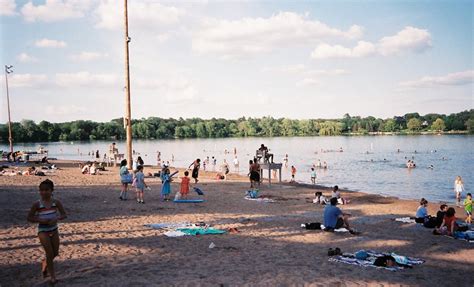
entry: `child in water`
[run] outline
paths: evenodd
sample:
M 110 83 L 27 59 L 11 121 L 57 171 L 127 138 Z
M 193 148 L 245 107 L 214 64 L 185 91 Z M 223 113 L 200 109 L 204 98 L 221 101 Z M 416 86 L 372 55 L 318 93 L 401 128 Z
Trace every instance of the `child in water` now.
M 172 179 L 171 180 L 170 174 L 170 170 L 167 168 L 165 168 L 164 173 L 162 178 L 163 182 L 161 193 L 161 197 L 162 201 L 168 201 L 171 199 L 169 198 L 171 191 L 171 187 L 170 183 Z
M 59 253 L 59 239 L 58 226 L 57 222 L 66 218 L 66 214 L 63 206 L 59 200 L 53 199 L 52 195 L 54 188 L 54 183 L 48 179 L 40 183 L 39 187 L 40 199 L 33 204 L 27 218 L 29 222 L 38 223 L 38 238 L 45 251 L 46 258 L 42 262 L 42 272 L 44 277 L 50 276 L 50 283 L 54 285 L 57 281 L 55 273 L 53 260 Z
M 186 199 L 189 192 L 189 190 L 190 178 L 188 177 L 189 173 L 190 172 L 186 171 L 184 173 L 184 177 L 181 178 L 181 184 L 180 189 L 181 197 L 184 199 Z

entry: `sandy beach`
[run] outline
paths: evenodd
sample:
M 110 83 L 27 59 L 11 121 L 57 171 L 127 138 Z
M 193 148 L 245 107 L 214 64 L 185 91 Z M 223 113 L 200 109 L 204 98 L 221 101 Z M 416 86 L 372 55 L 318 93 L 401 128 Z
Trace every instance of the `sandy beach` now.
M 418 202 L 343 190 L 342 195 L 352 201 L 341 207 L 351 213 L 353 226 L 362 233 L 356 236 L 346 233 L 334 233 L 301 229 L 300 224 L 306 222 L 322 222 L 323 206 L 309 203 L 319 188 L 288 183 L 261 186 L 261 194 L 275 199 L 274 204 L 245 200 L 244 196 L 249 184 L 246 178 L 231 174 L 227 182 L 214 180 L 215 173 L 201 173 L 201 181 L 196 185 L 205 192 L 203 204 L 180 204 L 160 201 L 161 181 L 157 178 L 146 179 L 152 191 L 145 191 L 145 204 L 137 204 L 131 192 L 129 201 L 120 201 L 118 168 L 110 168 L 98 176 L 82 175 L 79 168 L 69 164 L 60 164 L 60 169 L 45 177 L 31 176 L 0 176 L 0 286 L 47 286 L 48 281 L 41 276 L 40 263 L 44 255 L 36 235 L 36 225 L 27 222 L 26 217 L 31 204 L 39 198 L 37 185 L 47 177 L 56 184 L 55 197 L 63 202 L 69 217 L 60 224 L 60 254 L 54 262 L 60 286 L 234 286 L 238 285 L 281 286 L 365 286 L 369 285 L 386 286 L 473 286 L 474 246 L 466 241 L 432 235 L 430 229 L 393 221 L 397 217 L 414 216 Z M 399 254 L 426 260 L 424 264 L 396 272 L 332 262 L 328 261 L 327 250 L 331 247 L 339 247 L 344 252 L 355 252 L 361 249 L 395 252 Z M 239 232 L 220 235 L 207 235 L 172 238 L 162 235 L 166 231 L 147 228 L 145 224 L 165 222 L 205 222 L 219 229 L 236 228 Z M 439 204 L 430 202 L 429 213 L 436 214 Z M 458 218 L 464 218 L 464 210 L 456 208 Z M 177 181 L 172 184 L 173 196 L 179 187 Z M 156 172 L 156 168 L 146 167 L 145 172 Z M 191 198 L 199 197 L 191 191 Z M 328 195 L 328 189 L 319 189 Z M 208 248 L 212 242 L 216 248 Z

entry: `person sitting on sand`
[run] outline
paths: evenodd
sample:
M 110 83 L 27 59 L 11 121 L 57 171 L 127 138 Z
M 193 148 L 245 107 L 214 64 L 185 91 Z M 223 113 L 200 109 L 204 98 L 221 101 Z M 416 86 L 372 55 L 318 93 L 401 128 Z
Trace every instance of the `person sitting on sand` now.
M 45 180 L 39 184 L 40 199 L 33 204 L 30 210 L 27 218 L 29 222 L 38 223 L 38 238 L 45 251 L 46 258 L 42 262 L 42 269 L 43 277 L 50 276 L 50 283 L 54 285 L 57 281 L 54 268 L 54 258 L 59 255 L 59 239 L 58 226 L 57 222 L 66 218 L 66 213 L 62 203 L 58 200 L 53 198 L 52 195 L 54 188 L 54 183 L 50 180 Z
M 352 233 L 355 233 L 350 227 L 348 218 L 352 215 L 347 213 L 343 213 L 337 206 L 337 198 L 334 197 L 330 199 L 330 205 L 326 205 L 324 209 L 324 221 L 325 231 L 332 231 L 336 229 L 343 228 L 343 227 L 347 229 Z
M 99 173 L 98 169 L 96 165 L 96 163 L 92 163 L 90 166 L 90 172 L 89 170 L 90 175 L 98 175 Z
M 314 204 L 318 204 L 325 205 L 329 203 L 329 202 L 326 197 L 321 193 L 323 192 L 315 192 L 315 199 L 314 197 L 313 202 Z
M 440 207 L 441 208 L 437 211 L 436 220 L 436 228 L 439 228 L 441 225 L 443 221 L 445 214 L 446 216 L 446 212 L 448 208 L 449 207 L 445 204 L 441 204 Z
M 350 203 L 349 202 L 349 200 L 347 200 L 341 197 L 339 190 L 338 185 L 335 185 L 331 194 L 331 198 L 337 198 L 338 202 L 338 204 L 342 204 L 342 205 Z
M 455 209 L 451 206 L 446 212 L 445 216 L 441 225 L 439 228 L 435 229 L 434 233 L 444 235 L 453 236 L 454 232 L 457 231 L 458 227 L 456 222 Z
M 421 198 L 420 202 L 420 206 L 418 208 L 416 212 L 415 221 L 417 223 L 424 223 L 426 219 L 429 216 L 427 210 L 428 201 L 424 198 Z
M 87 163 L 83 166 L 81 171 L 83 175 L 84 174 L 89 174 L 90 172 L 90 164 L 89 162 Z
M 36 169 L 33 165 L 32 167 L 30 167 L 26 170 L 28 171 L 23 172 L 22 175 L 35 175 L 36 173 Z

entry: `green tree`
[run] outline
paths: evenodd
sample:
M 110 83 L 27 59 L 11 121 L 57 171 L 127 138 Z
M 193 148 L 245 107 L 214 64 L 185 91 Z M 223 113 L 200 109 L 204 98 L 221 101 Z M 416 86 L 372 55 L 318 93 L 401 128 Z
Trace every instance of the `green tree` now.
M 384 127 L 384 129 L 382 129 L 386 132 L 392 132 L 396 131 L 397 127 L 397 124 L 395 120 L 393 119 L 389 119 L 385 122 Z
M 471 118 L 467 120 L 465 124 L 468 132 L 472 134 L 474 133 L 474 118 Z
M 437 118 L 433 123 L 431 127 L 432 130 L 437 131 L 441 131 L 445 130 L 446 127 L 444 122 L 441 118 Z
M 411 118 L 408 122 L 407 124 L 407 128 L 411 131 L 419 131 L 421 128 L 421 121 L 419 119 L 415 118 Z

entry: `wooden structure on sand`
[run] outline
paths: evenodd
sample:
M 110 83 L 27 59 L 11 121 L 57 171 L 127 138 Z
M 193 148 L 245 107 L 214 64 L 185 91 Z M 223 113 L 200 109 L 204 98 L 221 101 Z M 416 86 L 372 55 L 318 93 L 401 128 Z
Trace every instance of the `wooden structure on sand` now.
M 268 181 L 270 186 L 271 184 L 271 178 L 272 170 L 278 170 L 279 174 L 278 176 L 279 182 L 280 184 L 281 182 L 281 173 L 282 163 L 275 163 L 265 162 L 260 164 L 260 179 L 263 180 L 264 178 L 264 170 L 268 170 Z

